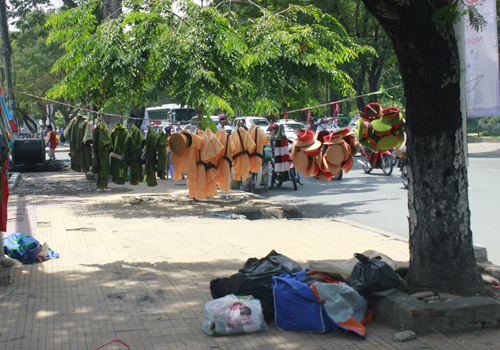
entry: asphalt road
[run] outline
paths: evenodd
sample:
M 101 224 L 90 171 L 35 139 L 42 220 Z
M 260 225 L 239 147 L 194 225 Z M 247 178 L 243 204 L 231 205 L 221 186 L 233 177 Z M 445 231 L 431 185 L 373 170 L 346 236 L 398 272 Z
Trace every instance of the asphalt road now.
M 369 175 L 363 172 L 359 163 L 355 162 L 352 170 L 339 181 L 326 182 L 313 178 L 302 178 L 304 185 L 293 191 L 292 182 L 286 182 L 279 188 L 274 188 L 266 193 L 262 190 L 259 194 L 273 201 L 299 206 L 306 217 L 317 218 L 328 217 L 345 220 L 408 239 L 409 234 L 407 192 L 402 185 L 399 170 L 395 167 L 392 176 L 385 176 L 381 169 L 374 169 Z M 471 213 L 471 224 L 474 245 L 486 247 L 489 261 L 500 267 L 500 216 L 497 211 L 500 206 L 500 189 L 498 185 L 498 178 L 500 174 L 500 143 L 481 143 L 469 143 L 469 202 Z M 67 150 L 60 148 L 56 154 L 57 159 L 68 159 Z
M 302 178 L 304 185 L 299 187 L 298 191 L 293 191 L 291 182 L 284 183 L 281 188 L 272 189 L 266 194 L 262 190 L 260 194 L 274 201 L 293 204 L 301 208 L 305 216 L 314 218 L 329 217 L 353 222 L 408 239 L 408 214 L 407 191 L 403 186 L 400 178 L 399 169 L 395 168 L 392 176 L 385 176 L 381 169 L 374 169 L 371 174 L 365 174 L 361 168 L 361 164 L 355 162 L 354 168 L 339 181 L 326 182 L 312 178 Z M 500 199 L 500 190 L 498 186 L 498 177 L 500 173 L 500 143 L 470 143 L 469 148 L 469 201 L 471 213 L 471 226 L 473 233 L 473 240 L 475 245 L 486 247 L 489 261 L 500 266 L 500 217 L 498 210 Z

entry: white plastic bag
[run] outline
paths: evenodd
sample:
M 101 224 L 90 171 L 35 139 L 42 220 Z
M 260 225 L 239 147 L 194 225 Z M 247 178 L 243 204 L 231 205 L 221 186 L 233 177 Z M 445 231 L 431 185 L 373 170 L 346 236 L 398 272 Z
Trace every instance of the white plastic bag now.
M 236 296 L 232 293 L 223 297 L 210 301 L 205 304 L 205 319 L 202 325 L 202 329 L 209 335 L 226 335 L 264 331 L 269 330 L 263 316 L 260 300 L 256 299 L 251 296 Z

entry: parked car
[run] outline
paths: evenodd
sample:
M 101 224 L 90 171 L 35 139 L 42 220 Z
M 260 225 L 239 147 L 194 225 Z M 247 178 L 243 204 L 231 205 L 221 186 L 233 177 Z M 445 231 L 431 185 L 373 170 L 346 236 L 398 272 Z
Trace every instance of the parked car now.
M 287 138 L 292 141 L 297 139 L 297 134 L 294 130 L 301 129 L 302 129 L 306 127 L 305 125 L 301 123 L 296 121 L 291 121 L 279 120 L 275 123 L 284 127 L 284 131 Z M 268 127 L 264 130 L 269 134 L 269 127 Z
M 266 118 L 255 116 L 246 116 L 242 117 L 239 117 L 235 118 L 234 122 L 234 126 L 237 130 L 243 124 L 248 128 L 250 128 L 252 124 L 253 125 L 260 127 L 265 130 L 270 124 L 268 120 Z

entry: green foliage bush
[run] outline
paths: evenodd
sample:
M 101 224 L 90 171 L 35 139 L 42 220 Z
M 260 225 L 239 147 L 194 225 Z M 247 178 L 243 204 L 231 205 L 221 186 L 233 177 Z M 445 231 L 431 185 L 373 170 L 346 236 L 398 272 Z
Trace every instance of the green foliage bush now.
M 482 118 L 467 118 L 467 132 L 472 134 L 476 134 L 479 136 L 500 136 L 500 117 L 486 117 Z

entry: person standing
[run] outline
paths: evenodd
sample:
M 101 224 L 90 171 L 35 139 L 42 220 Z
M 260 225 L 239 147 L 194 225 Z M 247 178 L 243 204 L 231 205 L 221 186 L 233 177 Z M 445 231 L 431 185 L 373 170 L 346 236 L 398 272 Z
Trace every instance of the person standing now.
M 228 124 L 227 120 L 227 116 L 223 113 L 219 115 L 219 123 L 217 125 L 217 130 L 225 129 L 224 126 Z
M 327 119 L 321 119 L 319 125 L 317 127 L 316 132 L 319 133 L 321 131 L 330 131 L 328 126 L 328 122 Z
M 48 137 L 49 151 L 48 156 L 49 154 L 49 160 L 56 160 L 55 153 L 56 145 L 57 141 L 56 134 L 51 125 L 48 125 L 47 127 Z

